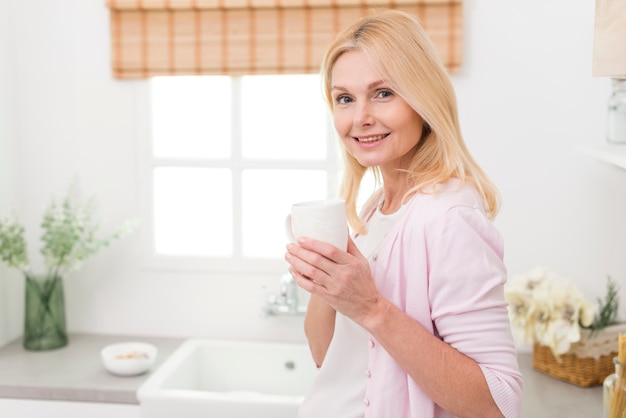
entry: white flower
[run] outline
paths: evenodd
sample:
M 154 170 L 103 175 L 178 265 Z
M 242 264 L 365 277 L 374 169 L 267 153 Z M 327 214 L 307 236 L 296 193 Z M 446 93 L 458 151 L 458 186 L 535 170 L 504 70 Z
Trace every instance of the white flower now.
M 571 345 L 581 340 L 581 327 L 588 327 L 594 322 L 596 306 L 587 300 L 571 280 L 543 267 L 537 267 L 525 275 L 517 275 L 512 277 L 505 291 L 505 296 L 509 304 L 509 314 L 514 332 L 525 340 L 549 347 L 556 358 L 569 351 Z

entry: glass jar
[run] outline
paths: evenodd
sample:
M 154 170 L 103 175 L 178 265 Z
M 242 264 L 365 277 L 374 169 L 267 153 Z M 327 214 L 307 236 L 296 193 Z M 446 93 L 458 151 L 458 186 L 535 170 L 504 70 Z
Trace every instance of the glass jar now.
M 608 141 L 614 143 L 626 143 L 626 77 L 620 78 L 612 78 L 612 94 L 608 100 L 608 115 L 607 138 Z
M 620 418 L 626 415 L 626 374 L 626 364 L 619 362 L 617 356 L 612 360 L 615 365 L 615 373 L 612 374 L 606 377 L 603 383 L 603 418 Z

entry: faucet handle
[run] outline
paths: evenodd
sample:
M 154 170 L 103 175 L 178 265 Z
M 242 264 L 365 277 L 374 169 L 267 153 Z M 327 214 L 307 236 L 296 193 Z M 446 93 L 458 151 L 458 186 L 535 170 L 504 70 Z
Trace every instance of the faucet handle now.
M 291 274 L 287 273 L 287 274 L 282 275 L 280 281 L 280 294 L 283 296 L 287 296 L 293 288 L 295 286 L 295 282 Z
M 279 291 L 275 293 L 268 291 L 265 285 L 262 286 L 261 292 L 263 296 L 262 311 L 263 316 L 274 315 L 303 315 L 306 311 L 306 306 L 300 306 L 298 299 L 298 288 L 297 284 L 290 273 L 280 276 L 280 286 Z

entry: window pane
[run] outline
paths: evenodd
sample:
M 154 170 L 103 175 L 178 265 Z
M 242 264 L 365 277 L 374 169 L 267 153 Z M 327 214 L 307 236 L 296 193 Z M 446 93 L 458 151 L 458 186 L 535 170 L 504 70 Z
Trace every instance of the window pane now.
M 154 170 L 155 249 L 158 254 L 217 256 L 232 256 L 233 241 L 232 232 L 232 184 L 231 173 L 228 169 L 159 167 Z
M 152 81 L 152 134 L 154 155 L 158 157 L 225 158 L 230 157 L 231 145 L 231 78 L 223 76 L 177 76 L 175 77 L 155 77 Z
M 283 258 L 287 241 L 285 230 L 285 217 L 289 213 L 291 204 L 300 201 L 323 199 L 327 197 L 326 186 L 327 176 L 325 171 L 319 170 L 244 170 L 243 175 L 243 256 L 256 257 Z
M 323 159 L 326 155 L 326 143 L 328 135 L 326 106 L 324 102 L 319 75 L 312 75 L 246 76 L 242 79 L 242 153 L 245 158 L 279 159 Z

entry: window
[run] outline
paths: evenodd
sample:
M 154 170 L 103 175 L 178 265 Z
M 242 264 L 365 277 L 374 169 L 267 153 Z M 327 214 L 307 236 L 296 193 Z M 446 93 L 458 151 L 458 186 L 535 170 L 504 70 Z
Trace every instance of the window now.
M 283 254 L 286 241 L 284 223 L 290 204 L 297 201 L 319 199 L 335 195 L 339 165 L 336 145 L 318 75 L 258 75 L 237 77 L 221 76 L 191 76 L 157 77 L 150 80 L 150 125 L 145 134 L 148 139 L 142 149 L 142 190 L 147 191 L 144 210 L 147 247 L 153 263 L 172 268 L 222 269 L 236 271 L 284 268 Z

